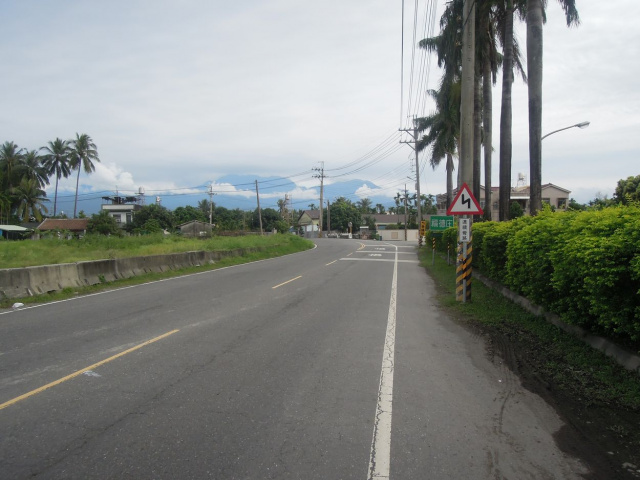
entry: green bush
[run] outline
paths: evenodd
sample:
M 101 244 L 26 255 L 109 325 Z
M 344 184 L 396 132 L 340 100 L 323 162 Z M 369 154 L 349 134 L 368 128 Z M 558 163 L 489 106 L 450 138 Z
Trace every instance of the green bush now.
M 636 346 L 640 345 L 640 207 L 633 205 L 583 211 L 553 212 L 548 207 L 535 217 L 524 217 L 508 222 L 486 222 L 474 224 L 474 264 L 483 274 L 502 283 L 536 303 L 561 315 L 566 322 L 580 325 L 593 332 L 609 336 Z
M 640 340 L 640 208 L 634 206 L 626 207 L 618 206 L 595 211 L 578 212 L 557 241 L 558 247 L 551 257 L 555 268 L 552 279 L 559 298 L 550 306 L 568 321 L 586 326 L 591 330 L 622 338 L 629 338 L 635 341 Z
M 556 215 L 547 207 L 536 217 L 523 218 L 515 223 L 522 228 L 515 228 L 513 233 L 509 239 L 507 247 L 506 282 L 511 289 L 522 294 L 537 304 L 545 306 L 553 305 L 557 297 L 557 292 L 553 290 L 551 279 L 554 269 L 551 254 L 558 246 L 558 239 L 567 226 L 573 214 Z

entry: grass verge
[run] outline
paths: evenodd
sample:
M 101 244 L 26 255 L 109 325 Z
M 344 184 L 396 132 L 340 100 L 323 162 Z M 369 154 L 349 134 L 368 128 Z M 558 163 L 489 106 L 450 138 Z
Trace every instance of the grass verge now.
M 43 303 L 62 300 L 81 295 L 85 295 L 111 289 L 151 282 L 163 279 L 212 270 L 272 258 L 303 251 L 314 247 L 312 242 L 293 235 L 276 235 L 265 237 L 234 237 L 214 238 L 207 242 L 188 240 L 182 243 L 174 241 L 162 242 L 158 245 L 148 244 L 151 248 L 130 248 L 114 243 L 122 256 L 110 258 L 122 258 L 135 255 L 126 255 L 125 252 L 139 251 L 154 252 L 146 255 L 211 249 L 217 251 L 232 250 L 239 248 L 261 247 L 261 250 L 247 253 L 241 256 L 227 257 L 213 264 L 204 265 L 179 269 L 158 273 L 149 273 L 130 278 L 83 287 L 67 288 L 60 291 L 28 297 L 7 299 L 0 300 L 0 308 L 7 308 L 17 302 L 28 304 Z M 66 261 L 56 263 L 71 263 L 89 259 L 82 255 L 85 246 L 68 245 L 69 250 L 75 250 L 80 255 L 76 256 L 66 256 Z M 40 243 L 38 242 L 18 242 L 23 244 Z M 95 259 L 105 258 L 105 256 L 99 256 Z M 165 250 L 160 247 L 169 245 Z M 41 258 L 39 254 L 33 257 Z M 44 263 L 36 263 L 32 265 L 39 265 Z M 165 240 L 161 236 L 158 240 Z M 41 244 L 36 248 L 42 248 Z
M 5 241 L 0 243 L 0 265 L 4 268 L 19 268 L 49 264 L 75 263 L 74 262 L 176 253 L 201 250 L 210 251 L 221 251 L 254 247 L 269 247 L 281 245 L 304 245 L 305 239 L 291 235 L 281 234 L 264 236 L 254 235 L 231 237 L 216 236 L 205 238 L 187 238 L 175 235 L 154 234 L 150 235 L 122 237 L 98 235 L 88 235 L 81 239 L 70 240 L 53 238 L 48 238 L 35 241 Z
M 539 317 L 528 312 L 477 280 L 472 283 L 472 301 L 465 303 L 455 301 L 455 265 L 447 265 L 446 259 L 436 256 L 434 266 L 430 250 L 424 249 L 419 254 L 421 263 L 436 284 L 438 304 L 449 315 L 469 327 L 480 331 L 487 339 L 489 354 L 495 349 L 513 371 L 520 376 L 523 386 L 539 394 L 553 405 L 564 418 L 615 462 L 614 457 L 622 463 L 630 462 L 640 465 L 640 431 L 637 427 L 640 423 L 640 375 L 627 370 L 605 355 Z

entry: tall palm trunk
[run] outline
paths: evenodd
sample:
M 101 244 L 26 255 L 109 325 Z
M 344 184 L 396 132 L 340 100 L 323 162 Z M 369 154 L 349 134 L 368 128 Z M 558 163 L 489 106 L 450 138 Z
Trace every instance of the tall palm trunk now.
M 475 198 L 480 200 L 481 169 L 482 135 L 482 109 L 481 66 L 477 56 L 476 58 L 474 80 L 474 109 L 473 120 L 474 124 L 473 171 L 473 183 L 472 187 Z
M 512 142 L 512 95 L 513 73 L 513 36 L 514 6 L 512 0 L 508 0 L 507 4 L 505 20 L 505 39 L 503 63 L 502 94 L 500 126 L 499 192 L 499 221 L 505 221 L 509 220 L 509 209 L 511 186 Z
M 527 28 L 527 70 L 528 74 L 529 140 L 530 172 L 530 214 L 534 215 L 542 208 L 541 195 L 541 132 L 542 110 L 542 85 L 543 63 L 543 0 L 527 0 L 527 14 L 526 18 Z
M 76 188 L 74 206 L 74 212 L 73 217 L 75 220 L 77 213 L 77 204 L 78 198 L 79 182 L 80 172 L 82 168 L 82 159 L 79 159 L 78 164 L 78 172 L 77 177 Z
M 57 171 L 55 175 L 56 177 L 55 189 L 54 200 L 54 209 L 53 214 L 54 218 L 56 216 L 57 206 L 57 196 L 58 190 L 59 174 Z
M 453 156 L 451 153 L 447 153 L 446 173 L 447 177 L 446 203 L 447 211 L 451 205 L 453 201 L 453 173 L 454 167 Z
M 484 219 L 490 221 L 492 216 L 491 214 L 492 200 L 491 196 L 492 190 L 492 128 L 492 80 L 490 54 L 490 47 L 487 42 L 483 47 L 485 50 L 483 65 L 483 120 L 484 154 L 485 202 L 484 215 Z M 488 27 L 488 16 L 487 18 L 487 29 Z

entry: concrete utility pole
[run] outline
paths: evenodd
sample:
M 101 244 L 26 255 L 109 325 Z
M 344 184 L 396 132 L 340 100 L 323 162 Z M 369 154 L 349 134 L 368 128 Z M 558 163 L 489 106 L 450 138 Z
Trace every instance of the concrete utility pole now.
M 209 188 L 210 204 L 210 216 L 209 214 L 210 225 L 212 225 L 212 218 L 213 204 L 212 199 L 215 194 L 213 191 L 213 186 L 214 185 L 210 184 Z
M 261 235 L 263 235 L 263 230 L 261 212 L 259 197 L 258 181 L 256 179 L 255 181 L 257 200 L 257 205 L 259 217 L 259 221 L 260 231 Z
M 461 145 L 460 160 L 459 164 L 460 172 L 458 188 L 464 183 L 468 185 L 473 185 L 473 168 L 474 134 L 473 118 L 474 110 L 474 87 L 475 65 L 475 0 L 465 0 L 463 10 L 463 28 L 462 61 L 461 108 L 461 120 L 460 127 Z
M 319 228 L 318 237 L 320 238 L 322 237 L 323 223 L 323 181 L 325 176 L 324 173 L 324 161 L 321 161 L 321 168 L 314 168 L 312 169 L 321 173 L 314 175 L 314 178 L 320 178 L 321 182 L 320 187 L 320 209 L 319 224 Z
M 460 150 L 458 189 L 462 188 L 462 184 L 473 185 L 474 174 L 473 169 L 474 141 L 474 97 L 475 75 L 475 8 L 476 0 L 464 0 L 463 13 L 462 67 L 461 90 Z M 456 288 L 456 300 L 464 302 L 469 301 L 471 297 L 472 271 L 471 267 L 472 257 L 472 235 L 469 242 L 461 241 L 458 245 L 456 284 L 462 283 L 463 289 Z M 469 219 L 468 229 L 471 233 L 472 215 Z M 467 219 L 465 214 L 461 219 Z
M 422 219 L 421 205 L 420 182 L 420 171 L 419 158 L 418 143 L 419 139 L 418 135 L 418 121 L 414 118 L 413 122 L 415 127 L 411 130 L 407 129 L 398 129 L 401 131 L 408 133 L 413 138 L 413 142 L 405 141 L 400 141 L 400 143 L 413 144 L 414 154 L 415 152 L 416 172 L 416 181 L 415 186 L 417 194 L 417 213 L 418 217 L 417 222 L 419 226 Z M 422 244 L 422 238 L 423 237 L 419 236 L 419 246 L 423 245 Z M 405 188 L 406 191 L 406 185 Z

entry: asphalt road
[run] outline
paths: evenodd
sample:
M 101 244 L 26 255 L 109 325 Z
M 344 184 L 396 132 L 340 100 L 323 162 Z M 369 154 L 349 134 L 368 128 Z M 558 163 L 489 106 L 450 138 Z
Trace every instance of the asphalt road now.
M 20 310 L 0 312 L 0 478 L 271 479 L 496 479 L 582 478 L 587 469 L 558 449 L 553 437 L 563 425 L 551 408 L 523 387 L 507 368 L 487 357 L 482 339 L 465 330 L 438 310 L 433 301 L 433 284 L 418 264 L 414 246 L 408 244 L 320 238 L 314 250 L 281 258 L 162 281 Z

